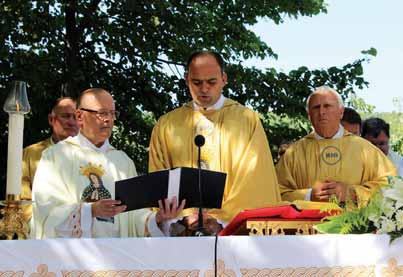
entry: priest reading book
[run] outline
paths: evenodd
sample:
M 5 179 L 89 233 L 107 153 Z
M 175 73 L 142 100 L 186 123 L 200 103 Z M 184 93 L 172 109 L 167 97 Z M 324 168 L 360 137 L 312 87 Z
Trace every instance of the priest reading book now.
M 153 129 L 150 141 L 149 154 L 149 172 L 153 172 L 178 167 L 187 167 L 196 168 L 198 160 L 198 149 L 193 140 L 198 135 L 204 135 L 205 143 L 201 148 L 201 162 L 202 168 L 227 174 L 221 209 L 208 209 L 203 212 L 204 225 L 206 229 L 214 229 L 209 233 L 214 233 L 224 225 L 228 223 L 240 212 L 244 210 L 265 207 L 274 205 L 281 201 L 277 179 L 268 142 L 258 114 L 252 110 L 231 99 L 225 97 L 222 92 L 228 81 L 224 61 L 219 53 L 208 51 L 200 51 L 192 53 L 186 62 L 185 82 L 188 87 L 192 101 L 160 117 Z M 199 216 L 198 210 L 186 209 L 183 213 L 183 219 L 186 228 L 198 226 Z

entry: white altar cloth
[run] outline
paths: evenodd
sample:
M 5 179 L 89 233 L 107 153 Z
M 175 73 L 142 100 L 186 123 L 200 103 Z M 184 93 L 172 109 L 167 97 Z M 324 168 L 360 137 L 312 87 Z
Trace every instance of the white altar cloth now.
M 214 237 L 202 237 L 200 238 L 141 238 L 119 239 L 58 239 L 15 241 L 0 241 L 0 276 L 32 277 L 77 276 L 214 276 Z M 328 235 L 257 237 L 233 236 L 218 238 L 218 276 L 389 276 L 403 276 L 403 240 L 399 239 L 389 244 L 389 236 L 371 235 Z

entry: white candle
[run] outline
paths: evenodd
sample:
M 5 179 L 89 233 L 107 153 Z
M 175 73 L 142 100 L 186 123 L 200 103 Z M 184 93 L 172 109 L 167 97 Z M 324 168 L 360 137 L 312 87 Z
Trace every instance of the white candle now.
M 21 192 L 22 165 L 23 142 L 23 138 L 24 116 L 22 113 L 9 113 L 8 140 L 8 149 L 7 172 L 7 185 L 6 189 L 7 195 L 12 194 L 19 196 Z

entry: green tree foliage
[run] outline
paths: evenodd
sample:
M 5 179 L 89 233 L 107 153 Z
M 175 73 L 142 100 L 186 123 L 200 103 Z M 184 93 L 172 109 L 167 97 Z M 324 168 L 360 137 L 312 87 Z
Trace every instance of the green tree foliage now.
M 27 145 L 42 139 L 49 133 L 46 118 L 51 100 L 62 95 L 77 96 L 80 91 L 89 87 L 102 87 L 109 90 L 114 94 L 121 117 L 117 124 L 113 138 L 113 143 L 127 152 L 134 160 L 140 172 L 145 172 L 147 167 L 147 147 L 153 124 L 159 116 L 189 100 L 189 96 L 182 77 L 184 62 L 189 54 L 195 50 L 208 49 L 219 51 L 228 63 L 227 70 L 230 80 L 224 94 L 255 109 L 263 115 L 265 126 L 271 142 L 278 143 L 282 138 L 299 137 L 307 132 L 304 102 L 311 89 L 320 85 L 327 84 L 337 89 L 346 98 L 357 89 L 367 85 L 362 77 L 364 57 L 344 66 L 311 70 L 303 66 L 288 73 L 268 69 L 264 71 L 243 66 L 241 61 L 254 57 L 265 59 L 278 57 L 273 50 L 248 28 L 260 18 L 269 19 L 280 25 L 286 17 L 312 16 L 326 11 L 324 0 L 274 1 L 248 0 L 242 1 L 216 0 L 189 1 L 147 0 L 71 0 L 67 1 L 51 0 L 44 1 L 10 0 L 0 0 L 0 103 L 4 103 L 10 81 L 14 79 L 26 80 L 29 84 L 29 97 L 32 109 L 25 123 L 24 144 Z M 4 184 L 7 138 L 7 114 L 0 112 L 0 144 L 2 154 L 0 158 L 0 183 Z
M 350 96 L 345 102 L 346 106 L 348 106 L 356 110 L 357 112 L 367 114 L 372 114 L 375 108 L 376 107 L 372 105 L 365 102 L 363 98 L 358 97 L 355 95 Z
M 391 123 L 391 131 L 392 132 L 391 137 L 393 145 L 393 150 L 398 152 L 403 155 L 403 97 L 394 97 L 393 100 L 394 105 L 397 110 L 397 112 L 392 112 L 392 119 L 388 120 L 389 119 L 384 119 Z

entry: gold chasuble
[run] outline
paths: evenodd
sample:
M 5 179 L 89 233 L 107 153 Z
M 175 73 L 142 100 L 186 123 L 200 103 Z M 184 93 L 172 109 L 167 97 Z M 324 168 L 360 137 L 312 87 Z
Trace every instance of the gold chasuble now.
M 205 145 L 201 149 L 202 167 L 208 169 L 227 173 L 226 185 L 221 209 L 208 210 L 210 215 L 224 222 L 230 221 L 236 214 L 245 209 L 251 209 L 273 205 L 280 201 L 279 189 L 272 159 L 267 139 L 258 116 L 255 112 L 230 99 L 226 99 L 222 109 L 194 111 L 192 102 L 186 104 L 182 107 L 174 110 L 161 117 L 152 132 L 149 153 L 149 172 L 176 167 L 197 167 L 197 148 L 194 144 L 194 137 L 201 133 L 206 139 Z M 186 210 L 183 215 L 187 215 L 193 211 Z
M 335 139 L 316 139 L 314 133 L 310 134 L 291 145 L 280 160 L 276 167 L 278 176 L 282 199 L 286 201 L 303 200 L 311 187 L 317 182 L 322 182 L 326 180 L 342 182 L 350 186 L 357 196 L 357 203 L 363 205 L 367 202 L 373 192 L 383 185 L 387 183 L 387 176 L 396 175 L 396 171 L 393 165 L 383 153 L 376 147 L 364 139 L 345 131 L 343 137 Z

